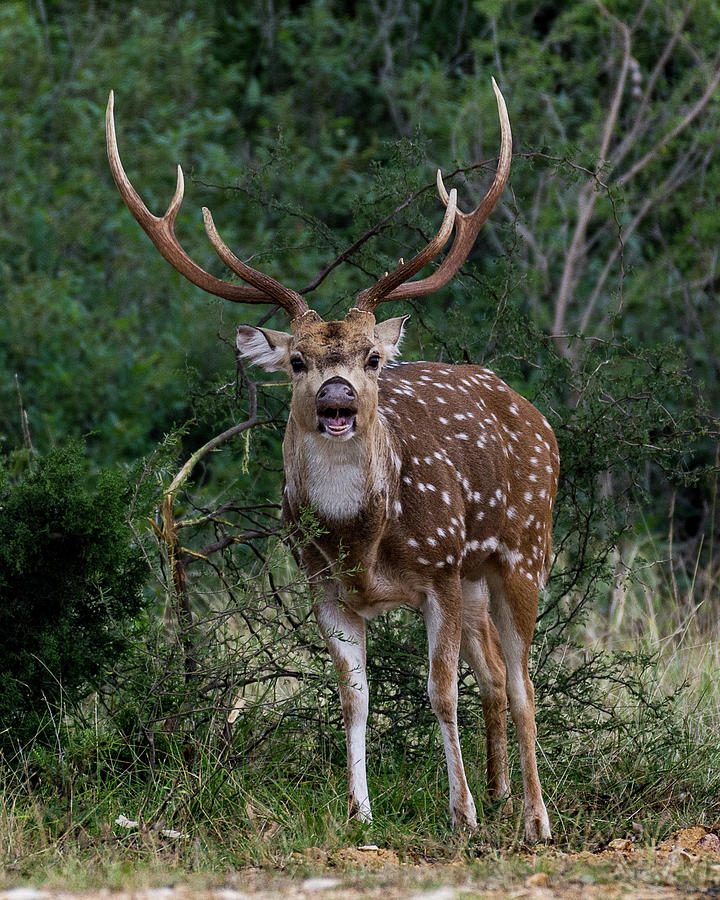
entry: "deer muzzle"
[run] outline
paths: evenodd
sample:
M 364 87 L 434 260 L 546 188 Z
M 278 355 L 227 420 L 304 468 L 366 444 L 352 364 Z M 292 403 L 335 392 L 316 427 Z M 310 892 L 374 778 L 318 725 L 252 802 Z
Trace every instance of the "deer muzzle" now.
M 318 431 L 331 437 L 351 437 L 356 427 L 357 399 L 354 389 L 345 379 L 336 376 L 323 383 L 316 395 L 316 408 L 318 420 Z

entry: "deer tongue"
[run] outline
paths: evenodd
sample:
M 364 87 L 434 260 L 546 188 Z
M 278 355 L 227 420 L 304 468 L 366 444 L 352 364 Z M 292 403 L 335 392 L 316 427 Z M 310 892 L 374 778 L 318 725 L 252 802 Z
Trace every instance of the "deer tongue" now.
M 323 416 L 326 425 L 334 427 L 347 427 L 352 421 L 355 414 L 348 410 L 332 410 L 326 412 Z
M 349 433 L 354 427 L 355 423 L 356 411 L 348 408 L 329 408 L 319 413 L 320 429 L 328 434 L 337 436 Z

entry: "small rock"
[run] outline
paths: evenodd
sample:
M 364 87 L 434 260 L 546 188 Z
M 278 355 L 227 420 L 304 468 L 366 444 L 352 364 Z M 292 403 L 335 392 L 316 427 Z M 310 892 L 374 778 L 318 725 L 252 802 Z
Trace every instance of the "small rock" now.
M 31 886 L 22 886 L 0 892 L 0 900 L 41 900 L 48 897 L 48 893 Z
M 306 879 L 302 884 L 303 889 L 310 892 L 327 890 L 337 887 L 342 883 L 338 878 L 317 877 Z
M 608 845 L 608 849 L 609 849 L 621 852 L 628 852 L 632 850 L 633 846 L 632 842 L 628 839 L 622 839 L 618 838 L 610 841 Z
M 550 882 L 550 876 L 544 872 L 536 872 L 528 877 L 525 882 L 525 887 L 535 887 L 544 888 L 548 886 Z
M 678 846 L 673 849 L 669 855 L 668 860 L 671 867 L 676 867 L 693 862 L 697 859 L 693 854 Z
M 452 887 L 448 886 L 443 886 L 438 888 L 425 891 L 411 895 L 407 900 L 454 900 L 458 895 L 457 891 Z
M 705 853 L 716 853 L 720 852 L 720 839 L 715 833 L 708 833 L 701 838 L 696 845 L 694 850 Z

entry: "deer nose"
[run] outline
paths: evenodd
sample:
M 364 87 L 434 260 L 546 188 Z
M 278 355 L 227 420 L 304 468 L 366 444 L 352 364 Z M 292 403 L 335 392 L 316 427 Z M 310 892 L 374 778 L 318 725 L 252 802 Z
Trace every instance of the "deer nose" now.
M 318 409 L 341 408 L 347 408 L 356 404 L 356 394 L 349 382 L 338 376 L 336 376 L 325 381 L 318 391 L 316 397 L 316 405 Z

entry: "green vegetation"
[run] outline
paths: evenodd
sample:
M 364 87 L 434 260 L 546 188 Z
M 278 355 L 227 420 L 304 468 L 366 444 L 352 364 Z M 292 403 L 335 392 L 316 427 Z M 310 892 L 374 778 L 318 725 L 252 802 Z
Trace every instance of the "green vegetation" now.
M 388 316 L 413 311 L 405 356 L 485 363 L 546 412 L 561 445 L 562 480 L 555 527 L 556 559 L 541 610 L 532 664 L 538 703 L 539 765 L 559 848 L 596 851 L 618 836 L 649 847 L 683 825 L 720 823 L 717 499 L 720 332 L 716 327 L 717 208 L 720 202 L 720 11 L 711 5 L 594 0 L 371 3 L 90 3 L 10 1 L 0 6 L 0 133 L 0 171 L 13 174 L 0 188 L 0 449 L 0 605 L 1 857 L 7 880 L 120 884 L 139 863 L 138 882 L 190 870 L 212 876 L 246 864 L 306 872 L 348 845 L 375 843 L 410 859 L 446 860 L 519 847 L 520 804 L 509 817 L 482 803 L 480 833 L 464 841 L 450 835 L 441 744 L 426 697 L 425 641 L 421 622 L 404 610 L 376 619 L 370 630 L 371 721 L 368 770 L 377 813 L 372 827 L 346 822 L 344 740 L 332 666 L 310 616 L 311 599 L 281 540 L 278 506 L 286 385 L 237 366 L 232 345 L 235 322 L 287 323 L 268 307 L 232 308 L 193 289 L 162 260 L 120 201 L 106 164 L 102 121 L 108 92 L 115 89 L 118 142 L 127 173 L 153 212 L 162 213 L 174 191 L 174 164 L 182 163 L 188 184 L 176 231 L 202 267 L 227 278 L 201 230 L 199 207 L 209 205 L 223 237 L 238 255 L 292 287 L 303 288 L 364 234 L 362 246 L 307 294 L 324 315 L 343 315 L 355 293 L 423 242 L 439 220 L 433 172 L 440 165 L 466 211 L 483 194 L 500 140 L 489 77 L 495 74 L 508 103 L 516 143 L 511 182 L 460 276 L 437 296 L 380 310 Z M 480 700 L 463 670 L 459 714 L 472 789 L 481 801 L 484 766 Z M 257 402 L 257 424 L 229 433 L 209 452 L 207 442 L 246 420 Z
M 146 576 L 142 554 L 131 546 L 131 534 L 126 521 L 129 484 L 118 473 L 102 472 L 95 491 L 88 487 L 88 470 L 79 443 L 71 443 L 68 447 L 51 451 L 42 461 L 27 460 L 21 472 L 12 478 L 7 468 L 0 469 L 0 651 L 4 663 L 0 688 L 0 745 L 7 751 L 26 749 L 35 741 L 42 742 L 58 708 L 76 704 L 93 684 L 98 686 L 127 645 L 126 628 L 142 611 L 142 586 Z

